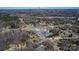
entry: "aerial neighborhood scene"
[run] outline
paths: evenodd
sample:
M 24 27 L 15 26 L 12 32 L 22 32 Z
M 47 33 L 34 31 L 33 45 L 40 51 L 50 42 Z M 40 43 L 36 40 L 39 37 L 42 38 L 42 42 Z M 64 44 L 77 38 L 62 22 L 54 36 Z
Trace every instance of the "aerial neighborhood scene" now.
M 79 51 L 79 9 L 59 9 L 61 8 L 57 9 L 49 8 L 50 9 L 46 8 L 48 9 L 41 8 L 31 9 L 33 8 L 29 9 L 31 8 L 27 9 L 28 8 L 24 9 L 0 9 L 0 51 Z

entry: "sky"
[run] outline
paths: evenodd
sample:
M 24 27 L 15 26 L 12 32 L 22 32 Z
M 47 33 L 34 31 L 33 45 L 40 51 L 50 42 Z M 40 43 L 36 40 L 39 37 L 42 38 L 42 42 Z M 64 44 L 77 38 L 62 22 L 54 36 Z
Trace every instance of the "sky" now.
M 0 7 L 6 7 L 4 6 L 9 7 L 70 7 L 68 6 L 73 7 L 79 7 L 79 0 L 0 0 Z
M 0 7 L 0 9 L 79 9 L 79 7 Z

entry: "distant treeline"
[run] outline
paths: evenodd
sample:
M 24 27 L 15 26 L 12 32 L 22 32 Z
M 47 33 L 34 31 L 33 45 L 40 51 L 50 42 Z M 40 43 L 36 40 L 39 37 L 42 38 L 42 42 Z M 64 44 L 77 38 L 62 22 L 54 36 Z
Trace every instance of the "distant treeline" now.
M 12 10 L 8 9 L 4 9 L 2 10 L 1 8 L 0 13 L 9 13 L 7 14 L 11 13 L 15 14 L 18 13 L 22 13 L 23 15 L 23 13 L 34 16 L 40 15 L 41 17 L 41 15 L 46 16 L 44 15 L 55 16 L 74 16 L 78 17 L 79 15 L 79 9 L 10 9 Z

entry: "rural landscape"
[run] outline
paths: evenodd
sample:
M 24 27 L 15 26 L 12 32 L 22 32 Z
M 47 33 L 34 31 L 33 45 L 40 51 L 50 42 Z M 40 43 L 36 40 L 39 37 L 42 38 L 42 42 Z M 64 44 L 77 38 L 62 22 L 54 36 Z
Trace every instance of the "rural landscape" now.
M 79 49 L 79 9 L 0 9 L 0 51 L 78 51 Z

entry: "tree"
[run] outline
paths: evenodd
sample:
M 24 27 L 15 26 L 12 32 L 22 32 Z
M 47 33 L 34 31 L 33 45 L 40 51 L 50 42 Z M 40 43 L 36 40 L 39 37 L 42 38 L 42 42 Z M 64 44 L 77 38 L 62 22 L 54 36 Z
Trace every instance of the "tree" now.
M 60 48 L 60 50 L 69 51 L 73 51 L 71 50 L 75 51 L 79 50 L 79 41 L 74 41 L 77 39 L 60 39 L 59 43 L 58 41 L 58 45 Z

